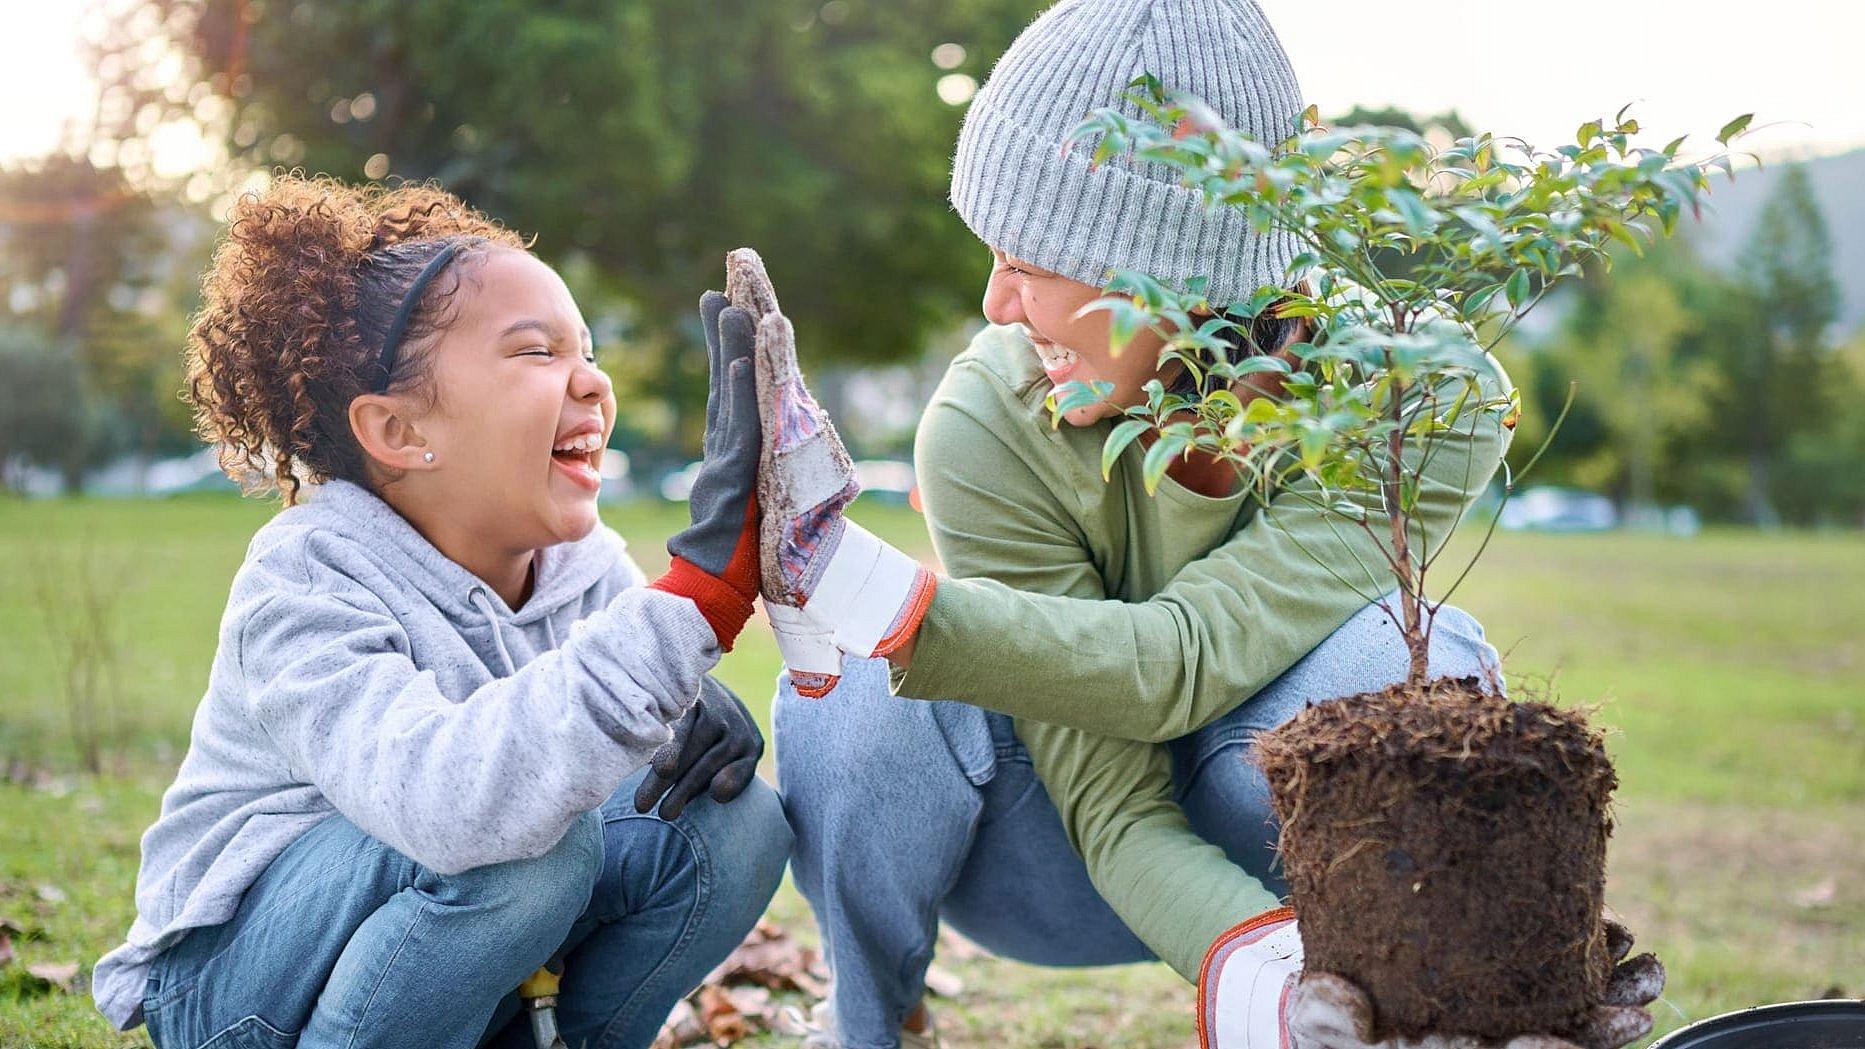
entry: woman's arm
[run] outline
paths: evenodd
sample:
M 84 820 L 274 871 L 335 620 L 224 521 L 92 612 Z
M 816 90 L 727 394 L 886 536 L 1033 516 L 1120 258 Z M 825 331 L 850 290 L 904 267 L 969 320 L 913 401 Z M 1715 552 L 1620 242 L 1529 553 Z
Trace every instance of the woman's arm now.
M 1173 801 L 1169 755 L 1163 745 L 1116 738 L 1034 720 L 1017 719 L 1016 730 L 1098 892 L 1144 943 L 1188 980 L 1196 981 L 1206 950 L 1223 931 L 1279 902 L 1270 892 L 1192 830 L 1180 806 Z M 1012 589 L 1063 598 L 1069 605 L 1094 605 L 1106 596 L 1103 582 L 1070 511 L 1032 469 L 985 428 L 942 403 L 931 409 L 917 446 L 930 531 L 945 568 L 954 578 L 989 578 Z M 1014 634 L 978 656 L 987 675 L 999 664 L 1039 657 L 1017 651 L 1022 639 Z M 1116 684 L 1082 694 L 1083 701 L 1117 706 L 1126 699 Z
M 1365 595 L 1389 592 L 1396 583 L 1381 565 L 1379 514 L 1371 537 L 1316 508 L 1306 481 L 1279 494 L 1236 535 L 1178 573 L 1158 594 L 1143 602 L 1088 600 L 1028 592 L 1004 577 L 943 579 L 919 629 L 909 663 L 895 675 L 899 694 L 923 698 L 956 699 L 1017 716 L 1127 739 L 1163 742 L 1211 723 L 1279 675 L 1365 604 Z M 1014 473 L 1010 484 L 980 484 L 979 458 L 1010 451 L 985 426 L 957 408 L 944 407 L 920 439 L 942 443 L 937 456 L 927 456 L 920 478 L 941 556 L 949 564 L 971 539 L 966 522 L 998 513 L 1001 502 L 1026 495 Z M 1440 548 L 1469 503 L 1483 490 L 1501 463 L 1510 435 L 1492 415 L 1472 412 L 1454 434 L 1443 436 L 1423 475 L 1416 520 L 1429 553 Z M 1085 570 L 1054 543 L 1013 531 L 992 558 L 1032 557 L 1036 575 Z M 1496 366 L 1482 379 L 1486 396 L 1502 396 L 1508 388 L 1507 376 Z
M 360 586 L 334 594 L 328 585 L 295 581 L 257 596 L 234 633 L 248 712 L 275 744 L 292 776 L 317 787 L 339 811 L 367 832 L 440 874 L 543 853 L 556 843 L 577 816 L 598 806 L 670 736 L 667 726 L 691 701 L 720 651 L 713 631 L 691 601 L 643 587 L 631 588 L 576 624 L 564 644 L 458 701 L 440 692 L 434 674 L 415 665 L 408 635 L 386 606 Z
M 1206 952 L 1222 934 L 1248 918 L 1279 906 L 1279 898 L 1230 860 L 1221 849 L 1198 836 L 1173 796 L 1168 749 L 1160 744 L 1102 736 L 1072 728 L 1018 718 L 1015 728 L 1098 892 L 1146 946 L 1187 980 L 1196 984 Z

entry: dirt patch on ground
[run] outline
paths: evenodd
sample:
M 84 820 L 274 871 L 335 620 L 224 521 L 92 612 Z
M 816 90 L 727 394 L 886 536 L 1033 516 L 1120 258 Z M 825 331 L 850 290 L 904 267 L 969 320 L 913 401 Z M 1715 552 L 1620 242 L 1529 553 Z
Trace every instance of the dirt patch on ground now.
M 1464 1033 L 1491 1038 L 1574 1029 L 1599 998 L 1611 969 L 1601 924 L 1609 798 L 1616 781 L 1600 736 L 1579 712 L 1489 695 L 1472 679 L 1412 691 L 1401 687 L 1313 706 L 1281 728 L 1260 738 L 1257 749 L 1282 827 L 1280 849 L 1300 920 L 1308 968 L 1341 974 L 1370 992 L 1381 1034 Z

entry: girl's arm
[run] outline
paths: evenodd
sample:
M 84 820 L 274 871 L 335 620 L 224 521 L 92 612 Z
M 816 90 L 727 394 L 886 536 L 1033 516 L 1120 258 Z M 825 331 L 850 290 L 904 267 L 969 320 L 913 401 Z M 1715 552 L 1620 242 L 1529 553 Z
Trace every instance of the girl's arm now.
M 942 579 L 919 630 L 909 663 L 896 672 L 895 689 L 904 696 L 959 700 L 1021 717 L 1121 738 L 1157 742 L 1184 736 L 1221 716 L 1286 670 L 1367 602 L 1363 595 L 1387 593 L 1396 584 L 1383 565 L 1378 540 L 1317 510 L 1305 481 L 1282 492 L 1231 538 L 1179 572 L 1158 594 L 1143 602 L 1088 600 L 1028 592 L 995 567 L 1026 558 L 1025 577 L 1089 570 L 1079 546 L 1072 551 L 1030 526 L 1055 499 L 1027 467 L 985 471 L 977 464 L 1016 459 L 1014 453 L 973 416 L 946 403 L 929 412 L 920 440 L 938 453 L 924 457 L 920 478 L 930 515 L 951 528 L 935 527 L 936 547 L 949 569 L 956 563 L 987 563 L 989 578 Z M 1423 477 L 1417 514 L 1427 552 L 1435 552 L 1500 465 L 1510 434 L 1490 414 L 1469 413 L 1470 422 L 1441 437 Z M 974 550 L 973 521 L 988 520 L 1017 498 L 1036 500 L 1009 532 Z M 1482 379 L 1485 396 L 1501 397 L 1509 385 L 1498 364 Z M 1372 514 L 1374 536 L 1384 534 L 1383 516 Z
M 598 806 L 663 743 L 721 651 L 713 630 L 691 601 L 644 587 L 631 588 L 573 626 L 568 640 L 505 678 L 490 681 L 459 702 L 441 692 L 432 672 L 416 667 L 408 634 L 380 599 L 329 566 L 309 564 L 292 579 L 266 578 L 232 631 L 249 714 L 277 746 L 292 776 L 314 786 L 361 829 L 441 874 L 544 853 L 560 839 L 577 816 Z

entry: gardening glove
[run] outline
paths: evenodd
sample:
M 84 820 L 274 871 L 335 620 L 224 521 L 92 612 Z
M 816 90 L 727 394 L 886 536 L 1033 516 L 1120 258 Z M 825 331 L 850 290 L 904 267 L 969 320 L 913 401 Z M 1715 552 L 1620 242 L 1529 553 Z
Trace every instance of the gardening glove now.
M 710 374 L 702 464 L 689 497 L 690 526 L 667 540 L 672 560 L 668 571 L 648 586 L 691 599 L 712 628 L 723 651 L 728 651 L 749 617 L 758 588 L 758 459 L 761 439 L 753 349 L 755 336 L 752 318 L 714 290 L 701 298 L 700 313 L 708 350 Z
M 1644 1038 L 1654 1023 L 1645 1007 L 1661 993 L 1664 983 L 1664 967 L 1649 953 L 1624 961 L 1633 941 L 1629 932 L 1614 920 L 1604 919 L 1610 957 L 1615 965 L 1601 1002 L 1575 1031 L 1552 1034 L 1524 1034 L 1500 1043 L 1467 1036 L 1437 1035 L 1373 1041 L 1374 1009 L 1368 996 L 1350 981 L 1330 973 L 1310 973 L 1299 978 L 1288 996 L 1286 1013 L 1293 1049 L 1618 1049 Z
M 1207 953 L 1201 969 L 1196 996 L 1196 1023 L 1200 1049 L 1311 1049 L 1306 1043 L 1290 1041 L 1288 989 L 1302 972 L 1302 947 L 1292 907 L 1281 907 L 1248 919 L 1219 937 Z
M 635 806 L 638 813 L 652 812 L 658 800 L 661 819 L 677 819 L 687 804 L 704 791 L 721 804 L 734 799 L 751 782 L 764 749 L 764 739 L 749 711 L 735 694 L 711 676 L 702 678 L 699 696 L 673 728 L 673 738 L 656 750 L 649 763 L 649 772 L 636 791 Z
M 762 437 L 759 471 L 761 592 L 794 687 L 804 696 L 825 696 L 839 680 L 842 655 L 885 656 L 914 636 L 933 596 L 936 578 L 913 559 L 845 518 L 844 510 L 860 491 L 851 461 L 829 418 L 811 397 L 796 361 L 794 331 L 780 310 L 760 257 L 743 247 L 728 254 L 727 293 L 733 304 L 757 319 L 755 359 Z

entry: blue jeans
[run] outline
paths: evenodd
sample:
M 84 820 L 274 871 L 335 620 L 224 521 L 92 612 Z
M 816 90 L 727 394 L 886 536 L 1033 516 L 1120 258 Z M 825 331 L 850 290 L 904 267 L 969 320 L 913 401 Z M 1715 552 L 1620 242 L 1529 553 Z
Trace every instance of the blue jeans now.
M 903 1018 L 920 1001 L 941 918 L 996 954 L 1040 965 L 1083 966 L 1147 961 L 1153 956 L 1095 891 L 1008 717 L 958 703 L 903 699 L 890 695 L 884 661 L 848 662 L 838 689 L 822 701 L 802 698 L 780 677 L 773 720 L 780 789 L 797 840 L 792 873 L 814 911 L 834 977 L 834 1006 L 846 1048 L 895 1047 Z M 1280 895 L 1287 892 L 1273 849 L 1276 831 L 1264 777 L 1244 757 L 1257 733 L 1282 724 L 1310 703 L 1376 690 L 1405 678 L 1409 659 L 1397 630 L 1375 606 L 1358 613 L 1283 675 L 1205 729 L 1170 743 L 1176 795 L 1195 831 Z M 1475 620 L 1448 605 L 1437 617 L 1431 671 L 1440 676 L 1484 675 L 1500 663 Z
M 583 815 L 548 854 L 443 876 L 427 870 L 335 815 L 285 849 L 245 894 L 234 917 L 222 925 L 196 929 L 155 959 L 143 1004 L 150 1035 L 161 1049 L 307 1049 L 422 1046 L 437 1049 L 532 1045 L 515 988 L 559 950 L 567 956 L 557 1016 L 571 1047 L 647 1047 L 673 1006 L 742 940 L 775 894 L 793 841 L 774 790 L 755 778 L 743 794 L 723 806 L 702 795 L 674 821 L 636 814 L 631 798 L 644 769 L 596 810 Z

